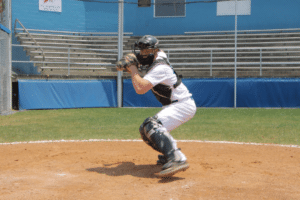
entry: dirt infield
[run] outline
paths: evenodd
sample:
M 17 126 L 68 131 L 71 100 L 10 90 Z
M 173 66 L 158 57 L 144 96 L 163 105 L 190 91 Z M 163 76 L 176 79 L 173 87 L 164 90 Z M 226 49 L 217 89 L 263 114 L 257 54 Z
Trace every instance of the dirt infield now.
M 189 142 L 179 142 L 178 145 L 187 156 L 190 166 L 189 170 L 177 174 L 173 177 L 168 179 L 158 179 L 153 174 L 160 171 L 160 167 L 155 165 L 158 154 L 143 142 L 74 142 L 60 143 L 26 144 L 0 145 L 0 199 L 28 199 L 32 200 L 49 199 L 61 199 L 66 200 L 83 199 L 87 200 L 100 199 L 160 199 L 164 200 L 189 199 L 256 199 L 280 199 L 289 200 L 300 199 L 300 149 L 287 147 L 232 144 L 221 144 Z

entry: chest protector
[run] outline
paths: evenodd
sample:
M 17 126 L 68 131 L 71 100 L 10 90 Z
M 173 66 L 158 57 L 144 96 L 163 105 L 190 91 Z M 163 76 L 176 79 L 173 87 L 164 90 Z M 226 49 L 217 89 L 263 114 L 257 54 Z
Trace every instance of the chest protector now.
M 156 98 L 163 106 L 168 105 L 172 103 L 171 97 L 172 93 L 172 89 L 170 86 L 163 84 L 157 84 L 156 86 L 151 89 L 152 93 L 154 94 Z M 178 75 L 174 70 L 170 64 L 167 59 L 158 59 L 153 62 L 147 70 L 147 72 L 154 67 L 158 65 L 163 64 L 170 66 L 175 74 L 177 78 L 177 81 L 173 86 L 174 89 L 180 85 L 182 81 L 181 80 L 181 76 Z

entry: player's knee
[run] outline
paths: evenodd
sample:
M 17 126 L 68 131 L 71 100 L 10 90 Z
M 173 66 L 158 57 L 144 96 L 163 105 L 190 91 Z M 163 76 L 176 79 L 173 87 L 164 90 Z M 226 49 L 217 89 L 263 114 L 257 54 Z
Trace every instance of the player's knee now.
M 167 130 L 163 125 L 160 120 L 159 120 L 155 117 L 149 117 L 144 121 L 140 127 L 140 132 L 142 137 L 144 141 L 154 149 L 162 153 L 168 158 L 171 157 L 172 152 L 176 149 L 173 143 L 173 139 L 172 137 Z
M 154 116 L 155 117 L 149 117 L 146 119 L 145 120 L 141 125 L 139 129 L 141 135 L 146 137 L 150 140 L 152 134 L 156 132 L 156 130 L 162 127 L 162 123 Z
M 159 142 L 157 141 L 153 141 L 153 136 L 160 133 L 158 131 L 159 127 L 162 127 L 162 123 L 155 117 L 149 117 L 142 123 L 139 129 L 139 131 L 144 142 L 150 146 L 155 150 L 161 152 L 160 148 L 157 147 L 156 142 Z

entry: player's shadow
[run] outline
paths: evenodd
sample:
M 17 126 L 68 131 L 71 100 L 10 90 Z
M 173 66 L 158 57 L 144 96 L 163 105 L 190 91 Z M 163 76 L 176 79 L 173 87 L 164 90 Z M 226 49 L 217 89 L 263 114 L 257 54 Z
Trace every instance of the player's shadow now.
M 104 167 L 90 168 L 86 169 L 87 171 L 92 172 L 96 172 L 100 174 L 105 174 L 109 176 L 121 176 L 130 175 L 135 177 L 146 178 L 157 178 L 154 173 L 157 173 L 161 171 L 161 166 L 155 165 L 136 165 L 132 162 L 118 162 L 120 163 L 106 164 L 105 163 Z M 184 178 L 174 177 L 170 177 L 162 179 L 158 182 L 162 183 L 165 183 L 183 179 Z

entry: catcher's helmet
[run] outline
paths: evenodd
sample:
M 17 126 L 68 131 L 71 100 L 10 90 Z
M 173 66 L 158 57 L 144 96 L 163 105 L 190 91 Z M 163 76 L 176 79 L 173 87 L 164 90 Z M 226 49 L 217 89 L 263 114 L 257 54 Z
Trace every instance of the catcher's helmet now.
M 150 35 L 146 35 L 144 36 L 137 41 L 135 43 L 135 48 L 140 49 L 140 50 L 143 49 L 154 49 L 158 47 L 159 41 L 154 36 Z
M 137 41 L 135 42 L 134 47 L 134 52 L 141 65 L 148 65 L 148 66 L 152 64 L 154 59 L 154 55 L 152 53 L 148 55 L 141 56 L 140 54 L 136 52 L 136 49 L 140 50 L 147 49 L 154 49 L 158 48 L 159 41 L 154 36 L 150 35 L 145 35 Z

